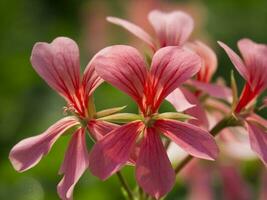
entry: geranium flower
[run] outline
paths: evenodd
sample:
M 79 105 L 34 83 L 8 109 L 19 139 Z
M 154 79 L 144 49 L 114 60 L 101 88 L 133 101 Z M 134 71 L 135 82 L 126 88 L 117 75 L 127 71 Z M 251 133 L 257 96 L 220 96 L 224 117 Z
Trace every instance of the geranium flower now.
M 160 135 L 161 133 L 173 141 L 190 154 L 200 158 L 212 160 L 216 158 L 218 151 L 217 146 L 213 138 L 207 131 L 203 130 L 196 126 L 187 123 L 165 118 L 163 114 L 158 114 L 158 110 L 163 100 L 178 86 L 198 72 L 201 64 L 200 58 L 194 52 L 176 47 L 168 47 L 162 48 L 155 53 L 152 59 L 151 69 L 148 69 L 144 60 L 137 50 L 133 47 L 122 45 L 118 45 L 106 48 L 99 52 L 97 58 L 94 60 L 97 72 L 103 79 L 132 97 L 137 104 L 141 113 L 142 119 L 128 123 L 112 131 L 101 140 L 95 144 L 91 152 L 89 166 L 93 174 L 104 180 L 119 170 L 125 165 L 136 146 L 140 146 L 140 150 L 136 160 L 136 178 L 139 185 L 148 193 L 158 199 L 171 190 L 175 180 L 175 174 L 162 143 Z
M 71 128 L 75 127 L 76 129 L 72 135 L 68 148 L 66 152 L 64 161 L 60 169 L 60 173 L 65 175 L 58 185 L 58 192 L 61 199 L 67 200 L 72 199 L 73 190 L 75 185 L 88 166 L 88 154 L 85 139 L 85 129 L 87 125 L 91 133 L 94 138 L 100 138 L 106 133 L 110 131 L 115 125 L 105 122 L 93 120 L 94 112 L 88 106 L 93 104 L 91 97 L 94 91 L 103 81 L 96 73 L 94 69 L 93 60 L 87 66 L 82 77 L 80 75 L 80 71 L 79 50 L 77 44 L 71 39 L 63 37 L 58 37 L 50 44 L 42 42 L 36 43 L 33 48 L 31 58 L 31 63 L 36 71 L 48 84 L 52 88 L 64 98 L 67 102 L 67 106 L 66 111 L 73 115 L 65 117 L 54 124 L 41 134 L 37 136 L 30 137 L 21 141 L 12 148 L 9 157 L 13 166 L 17 171 L 22 172 L 34 167 L 50 150 L 58 138 Z
M 180 46 L 184 44 L 188 39 L 194 27 L 194 22 L 190 15 L 186 14 L 185 12 L 179 11 L 175 11 L 167 13 L 162 12 L 157 10 L 154 10 L 149 13 L 148 18 L 149 21 L 155 31 L 159 45 L 159 48 L 169 46 Z M 157 42 L 144 30 L 140 27 L 126 20 L 114 17 L 107 17 L 107 20 L 112 23 L 121 26 L 133 34 L 137 37 L 145 42 L 152 50 L 156 51 L 158 48 Z
M 234 111 L 239 118 L 244 121 L 249 134 L 250 143 L 252 150 L 254 150 L 265 164 L 266 166 L 267 160 L 267 133 L 266 135 L 267 120 L 264 119 L 257 115 L 252 111 L 246 108 L 252 103 L 256 100 L 259 95 L 266 89 L 267 85 L 267 57 L 266 59 L 267 51 L 267 45 L 255 43 L 249 39 L 242 39 L 238 41 L 238 47 L 242 55 L 243 60 L 232 50 L 228 46 L 221 42 L 219 42 L 220 46 L 225 50 L 237 70 L 246 81 L 246 83 Z

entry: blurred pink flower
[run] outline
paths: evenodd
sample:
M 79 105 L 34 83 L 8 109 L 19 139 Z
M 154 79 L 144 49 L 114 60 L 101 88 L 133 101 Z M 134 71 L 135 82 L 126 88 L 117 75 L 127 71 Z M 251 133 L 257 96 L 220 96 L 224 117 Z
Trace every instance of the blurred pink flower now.
M 249 39 L 242 39 L 238 41 L 238 47 L 243 57 L 243 61 L 233 50 L 231 50 L 228 46 L 221 42 L 219 42 L 220 46 L 225 50 L 237 70 L 246 81 L 245 85 L 236 107 L 235 112 L 240 118 L 244 120 L 245 126 L 248 131 L 249 135 L 250 145 L 252 149 L 256 152 L 265 165 L 267 164 L 267 135 L 266 131 L 267 121 L 254 113 L 250 110 L 245 110 L 246 107 L 251 103 L 266 89 L 267 85 L 267 56 L 266 58 L 267 50 L 267 45 L 262 44 L 258 44 Z
M 198 56 L 192 52 L 178 47 L 168 47 L 162 48 L 155 53 L 152 59 L 151 67 L 148 71 L 144 60 L 137 50 L 133 47 L 122 45 L 118 45 L 102 49 L 95 60 L 96 71 L 103 79 L 132 97 L 137 104 L 142 114 L 143 119 L 132 122 L 122 126 L 106 135 L 103 139 L 96 143 L 91 152 L 89 166 L 93 174 L 104 180 L 119 170 L 129 159 L 130 154 L 134 150 L 137 143 L 141 142 L 140 147 L 140 151 L 136 161 L 136 178 L 139 185 L 148 193 L 158 199 L 171 190 L 175 180 L 175 174 L 165 150 L 160 137 L 160 133 L 171 139 L 187 152 L 192 155 L 201 158 L 212 160 L 216 158 L 218 151 L 217 146 L 212 136 L 207 132 L 195 126 L 186 123 L 168 119 L 158 119 L 152 118 L 158 114 L 158 110 L 164 98 L 182 83 L 197 73 L 200 67 L 200 60 Z M 141 141 L 140 137 L 143 137 Z
M 114 17 L 108 17 L 107 20 L 112 23 L 116 24 L 124 28 L 146 43 L 150 47 L 155 51 L 159 48 L 157 42 L 159 43 L 159 47 L 174 46 L 181 46 L 186 42 L 190 35 L 193 29 L 194 25 L 193 19 L 187 14 L 181 11 L 175 11 L 167 13 L 162 12 L 158 10 L 154 10 L 149 13 L 148 18 L 150 23 L 154 29 L 157 37 L 157 41 L 154 40 L 147 32 L 140 27 L 126 20 Z
M 71 128 L 76 127 L 69 144 L 69 146 L 66 152 L 64 161 L 60 169 L 60 173 L 64 174 L 63 178 L 58 185 L 58 192 L 61 199 L 67 200 L 72 199 L 73 190 L 75 185 L 88 166 L 88 155 L 85 138 L 85 127 L 87 123 L 93 137 L 98 138 L 111 130 L 115 125 L 105 122 L 97 121 L 92 118 L 92 111 L 87 107 L 91 103 L 90 98 L 94 90 L 102 83 L 102 79 L 96 74 L 92 60 L 87 66 L 82 77 L 80 75 L 80 71 L 79 50 L 77 44 L 71 39 L 63 37 L 58 37 L 50 44 L 42 42 L 36 43 L 33 48 L 31 58 L 31 63 L 38 74 L 46 81 L 48 85 L 61 95 L 68 103 L 67 111 L 72 113 L 75 116 L 69 116 L 62 119 L 57 122 L 40 135 L 28 138 L 21 141 L 12 148 L 9 157 L 13 166 L 17 171 L 22 172 L 34 167 L 50 150 L 58 138 Z M 96 127 L 102 127 L 101 131 L 95 131 Z

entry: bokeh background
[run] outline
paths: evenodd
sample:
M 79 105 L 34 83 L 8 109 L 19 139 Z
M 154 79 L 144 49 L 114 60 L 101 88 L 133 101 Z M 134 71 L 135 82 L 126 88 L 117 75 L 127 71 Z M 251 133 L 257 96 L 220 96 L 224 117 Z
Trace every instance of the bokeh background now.
M 219 60 L 219 67 L 215 77 L 221 76 L 225 78 L 228 85 L 230 71 L 233 67 L 226 55 L 216 44 L 217 39 L 223 41 L 236 50 L 236 41 L 241 38 L 248 37 L 258 42 L 267 43 L 267 0 L 224 0 L 220 1 L 208 0 L 183 1 L 135 0 L 130 1 L 118 0 L 93 1 L 87 0 L 0 0 L 0 120 L 0 200 L 57 200 L 56 186 L 62 177 L 58 175 L 58 170 L 63 159 L 65 150 L 68 144 L 69 136 L 62 137 L 57 141 L 49 155 L 44 158 L 38 166 L 22 174 L 17 173 L 12 167 L 8 159 L 8 154 L 13 145 L 22 139 L 42 132 L 62 116 L 64 103 L 63 99 L 45 84 L 32 68 L 29 59 L 33 45 L 38 41 L 45 41 L 49 42 L 58 36 L 67 36 L 77 41 L 80 48 L 82 68 L 84 68 L 94 53 L 106 46 L 119 43 L 132 44 L 144 51 L 144 45 L 136 41 L 133 36 L 119 28 L 106 22 L 105 17 L 109 15 L 126 18 L 150 30 L 146 15 L 149 10 L 156 8 L 166 11 L 180 9 L 187 11 L 193 16 L 196 22 L 196 27 L 192 38 L 199 38 L 209 43 L 217 53 Z M 123 199 L 117 177 L 113 177 L 103 183 L 86 172 L 77 185 L 74 194 L 75 199 L 117 200 Z M 127 111 L 135 112 L 136 108 L 132 101 L 125 95 L 108 85 L 104 83 L 95 93 L 95 102 L 98 110 L 115 106 L 128 105 Z M 251 199 L 259 199 L 262 171 L 265 170 L 259 161 L 239 162 L 240 173 L 244 178 L 252 193 Z M 178 176 L 177 184 L 166 199 L 188 199 L 188 188 Z M 132 187 L 135 183 L 132 167 L 126 167 L 123 171 Z M 215 173 L 214 199 L 223 199 L 222 190 L 217 182 Z M 236 73 L 239 89 L 243 84 L 242 80 Z M 172 109 L 167 103 L 162 109 Z M 263 111 L 261 114 L 267 116 Z

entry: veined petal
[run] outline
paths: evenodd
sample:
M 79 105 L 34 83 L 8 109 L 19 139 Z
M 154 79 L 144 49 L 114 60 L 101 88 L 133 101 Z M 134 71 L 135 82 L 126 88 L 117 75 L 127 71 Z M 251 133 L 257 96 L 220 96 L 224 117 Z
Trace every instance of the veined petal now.
M 188 108 L 185 112 L 185 113 L 190 115 L 196 118 L 197 119 L 192 119 L 188 121 L 191 124 L 195 124 L 193 125 L 204 127 L 202 128 L 208 129 L 209 125 L 209 121 L 208 120 L 207 115 L 201 103 L 196 96 L 189 91 L 184 88 L 181 88 L 181 90 L 187 99 L 190 103 L 195 105 L 194 107 L 190 108 Z M 176 100 L 179 105 L 179 99 L 176 99 Z M 176 108 L 174 104 L 173 104 L 175 108 Z
M 200 41 L 196 41 L 192 43 L 188 43 L 189 48 L 193 50 L 195 52 L 201 57 L 202 61 L 202 65 L 197 77 L 198 77 L 198 80 L 204 82 L 209 82 L 211 79 L 217 68 L 217 57 L 214 51 L 209 47 L 205 44 Z
M 196 74 L 199 70 L 201 66 L 201 60 L 199 56 L 192 51 L 173 46 L 171 47 L 166 47 L 162 48 L 155 53 L 152 60 L 151 72 L 152 78 L 152 87 L 155 92 L 156 90 L 158 95 L 155 95 L 159 103 L 167 96 L 182 83 Z
M 178 112 L 182 112 L 186 110 L 195 106 L 195 105 L 190 103 L 181 90 L 181 89 L 178 88 L 176 89 L 166 97 L 166 100 L 170 102 Z
M 168 13 L 166 13 L 156 10 L 150 12 L 148 18 L 154 29 L 160 42 L 161 47 L 170 46 L 177 46 L 182 45 L 186 42 L 190 35 L 194 27 L 194 23 L 192 17 L 185 13 L 181 11 L 176 11 Z
M 95 71 L 94 58 L 95 60 L 98 54 L 96 54 L 91 60 L 86 67 L 84 71 L 83 76 L 82 84 L 84 88 L 85 94 L 88 96 L 90 96 L 94 91 L 103 81 L 100 77 Z
M 156 45 L 155 45 L 153 40 L 147 32 L 146 32 L 140 27 L 126 20 L 114 17 L 107 17 L 107 21 L 108 21 L 112 23 L 122 27 L 137 37 L 142 40 L 146 43 L 154 50 L 156 49 Z
M 238 41 L 238 47 L 242 55 L 246 65 L 249 75 L 249 80 L 247 80 L 250 84 L 250 85 L 253 89 L 258 86 L 265 88 L 267 87 L 267 68 L 266 70 L 267 62 L 267 57 L 266 59 L 267 51 L 267 45 L 261 44 L 256 43 L 249 39 L 245 38 Z
M 64 174 L 64 176 L 58 185 L 57 190 L 59 195 L 61 199 L 66 200 L 71 200 L 72 198 L 74 187 L 77 182 L 87 168 L 89 163 L 88 157 L 88 153 L 86 144 L 85 135 L 85 131 L 83 128 L 79 128 L 73 135 L 70 142 L 67 150 L 65 154 L 65 158 L 60 170 L 60 174 Z
M 87 125 L 88 128 L 90 133 L 96 141 L 97 141 L 101 140 L 104 136 L 113 130 L 119 127 L 119 125 L 111 123 L 105 121 L 97 120 L 90 120 L 88 124 Z
M 172 188 L 174 184 L 175 180 L 175 174 L 164 147 L 162 143 L 159 135 L 154 128 L 147 128 L 145 134 L 144 138 L 142 142 L 139 155 L 137 159 L 136 166 L 136 177 L 138 184 L 142 187 L 145 192 L 158 199 L 168 193 Z
M 231 101 L 232 97 L 232 94 L 231 89 L 226 86 L 218 85 L 210 83 L 207 83 L 195 80 L 190 80 L 190 84 L 191 84 L 198 89 L 199 89 L 205 92 L 211 96 L 217 98 L 223 99 L 229 101 Z
M 140 54 L 135 48 L 125 45 L 116 45 L 105 48 L 99 52 L 97 57 L 94 59 L 93 63 L 95 67 L 97 72 L 103 79 L 124 92 L 132 97 L 135 101 L 139 102 L 142 99 L 143 95 L 144 86 L 146 81 L 147 75 L 146 65 L 143 58 Z
M 31 137 L 23 140 L 21 141 L 13 147 L 11 151 L 10 150 L 9 158 L 13 166 L 17 171 L 22 172 L 27 170 L 35 166 L 41 159 L 41 158 L 49 152 L 52 146 L 55 142 L 65 131 L 79 123 L 77 119 L 73 117 L 67 117 L 60 120 L 53 125 L 40 135 Z
M 255 151 L 265 165 L 267 165 L 267 132 L 263 130 L 264 129 L 257 126 L 257 125 L 252 122 L 249 121 L 248 120 L 246 124 L 248 132 L 249 133 L 250 145 L 253 151 Z
M 224 49 L 231 61 L 237 70 L 240 74 L 246 81 L 249 81 L 249 72 L 243 61 L 241 59 L 234 51 L 225 44 L 222 42 L 218 42 L 220 46 Z
M 173 141 L 188 153 L 193 156 L 204 159 L 213 160 L 217 157 L 219 151 L 215 141 L 213 137 L 208 132 L 203 130 L 196 126 L 187 123 L 171 120 L 159 120 L 154 124 L 162 133 Z
M 50 43 L 40 42 L 36 43 L 33 48 L 31 58 L 31 62 L 33 67 L 36 71 L 51 87 L 62 95 L 67 98 L 72 94 L 79 89 L 80 83 L 80 71 L 79 50 L 77 44 L 72 40 L 68 38 L 64 37 L 58 37 Z
M 130 157 L 130 155 L 135 145 L 135 141 L 141 130 L 142 124 L 141 122 L 133 122 L 122 126 L 114 130 L 108 134 L 95 144 L 90 154 L 90 159 L 89 168 L 93 174 L 103 180 L 107 179 L 110 176 L 120 170 L 121 167 L 126 164 Z

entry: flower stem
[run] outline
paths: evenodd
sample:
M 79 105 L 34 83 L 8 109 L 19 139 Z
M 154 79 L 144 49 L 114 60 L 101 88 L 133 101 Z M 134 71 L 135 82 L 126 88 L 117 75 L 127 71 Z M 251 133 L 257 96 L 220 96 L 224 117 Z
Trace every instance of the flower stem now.
M 120 171 L 116 173 L 119 180 L 122 186 L 125 190 L 129 198 L 129 200 L 134 200 L 134 196 L 130 188 L 125 179 Z
M 222 130 L 227 127 L 236 126 L 240 125 L 240 124 L 239 120 L 234 117 L 235 116 L 230 115 L 230 116 L 224 118 L 215 125 L 210 131 L 211 135 L 216 136 Z M 190 155 L 188 155 L 176 166 L 175 171 L 176 175 L 191 161 L 194 157 Z

